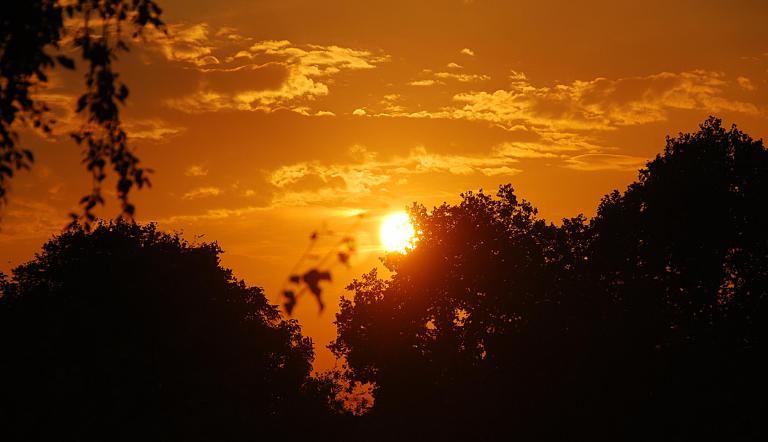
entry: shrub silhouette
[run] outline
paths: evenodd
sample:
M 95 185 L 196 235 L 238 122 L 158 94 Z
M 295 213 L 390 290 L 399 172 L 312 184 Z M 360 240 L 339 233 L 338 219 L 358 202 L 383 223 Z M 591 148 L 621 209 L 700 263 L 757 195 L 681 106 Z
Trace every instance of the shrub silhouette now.
M 768 236 L 765 203 L 768 199 L 768 151 L 734 127 L 728 131 L 713 116 L 695 133 L 668 139 L 665 151 L 640 172 L 640 179 L 621 194 L 617 191 L 603 198 L 596 217 L 587 223 L 583 216 L 564 220 L 560 227 L 543 222 L 529 203 L 518 200 L 510 186 L 502 186 L 495 198 L 483 193 L 466 193 L 459 204 L 438 206 L 430 212 L 418 204 L 410 210 L 420 236 L 415 249 L 404 256 L 390 256 L 387 263 L 396 274 L 384 281 L 373 271 L 349 285 L 354 299 L 343 299 L 337 319 L 338 337 L 330 348 L 349 363 L 349 380 L 375 383 L 375 406 L 367 418 L 367 433 L 385 440 L 403 437 L 398 428 L 408 428 L 407 440 L 758 440 L 766 435 L 766 300 L 768 296 Z
M 256 435 L 285 430 L 289 425 L 293 434 L 302 434 L 332 414 L 325 406 L 333 387 L 327 380 L 309 378 L 313 352 L 311 339 L 302 336 L 296 321 L 282 320 L 276 306 L 269 305 L 260 288 L 247 286 L 219 265 L 219 247 L 215 244 L 189 244 L 178 236 L 159 232 L 154 225 L 139 226 L 122 222 L 98 225 L 91 233 L 75 227 L 48 242 L 34 260 L 15 269 L 11 278 L 3 280 L 0 312 L 0 440 L 203 440 L 207 441 L 252 440 Z

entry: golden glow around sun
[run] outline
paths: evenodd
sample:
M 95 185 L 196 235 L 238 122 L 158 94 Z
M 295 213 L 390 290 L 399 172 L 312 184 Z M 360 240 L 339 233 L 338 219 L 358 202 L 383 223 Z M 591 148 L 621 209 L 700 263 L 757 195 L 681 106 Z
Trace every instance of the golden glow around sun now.
M 414 228 L 406 212 L 398 212 L 385 216 L 381 224 L 380 231 L 380 239 L 385 250 L 389 252 L 394 252 L 405 253 L 412 248 L 415 236 Z

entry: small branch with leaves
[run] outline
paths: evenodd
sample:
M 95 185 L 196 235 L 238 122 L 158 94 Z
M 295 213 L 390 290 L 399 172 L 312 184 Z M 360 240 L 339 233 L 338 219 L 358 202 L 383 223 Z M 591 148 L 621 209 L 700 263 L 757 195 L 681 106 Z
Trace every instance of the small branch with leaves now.
M 110 166 L 117 177 L 117 196 L 121 203 L 121 219 L 132 220 L 135 209 L 128 199 L 131 188 L 149 186 L 148 175 L 152 170 L 141 167 L 121 123 L 119 108 L 124 105 L 129 92 L 127 86 L 121 82 L 113 64 L 119 53 L 128 51 L 127 37 L 123 34 L 123 24 L 131 24 L 131 37 L 138 38 L 149 26 L 166 32 L 159 5 L 153 0 L 53 0 L 40 2 L 16 2 L 13 14 L 0 19 L 0 209 L 6 203 L 8 186 L 15 170 L 29 169 L 34 160 L 32 152 L 19 145 L 18 129 L 14 122 L 27 123 L 49 135 L 55 122 L 51 115 L 50 108 L 31 93 L 34 85 L 48 82 L 48 71 L 57 67 L 72 70 L 77 66 L 74 59 L 56 52 L 61 51 L 61 43 L 68 32 L 72 32 L 65 19 L 82 19 L 72 41 L 85 65 L 85 91 L 77 102 L 76 112 L 85 116 L 86 122 L 71 136 L 83 149 L 83 162 L 93 178 L 92 191 L 80 200 L 81 213 L 72 213 L 73 225 L 81 221 L 88 230 L 95 220 L 93 209 L 104 202 L 100 188 L 106 177 L 105 168 Z
M 300 297 L 309 292 L 315 297 L 318 303 L 320 312 L 324 311 L 325 305 L 322 299 L 322 288 L 320 284 L 325 281 L 332 282 L 332 269 L 339 265 L 349 267 L 351 258 L 357 253 L 357 242 L 352 234 L 358 227 L 361 220 L 365 217 L 365 213 L 361 213 L 355 216 L 355 220 L 347 233 L 340 235 L 336 232 L 325 228 L 311 232 L 309 244 L 292 269 L 282 291 L 282 295 L 284 299 L 283 305 L 287 313 L 291 315 Z M 324 255 L 320 256 L 314 253 L 321 237 L 338 238 Z M 306 263 L 315 261 L 313 265 L 307 267 Z

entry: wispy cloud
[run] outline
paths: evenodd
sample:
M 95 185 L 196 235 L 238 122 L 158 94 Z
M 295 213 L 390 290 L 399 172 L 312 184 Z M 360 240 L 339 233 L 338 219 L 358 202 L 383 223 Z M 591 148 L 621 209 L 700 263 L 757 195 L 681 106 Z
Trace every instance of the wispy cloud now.
M 738 85 L 743 89 L 747 91 L 754 91 L 756 88 L 750 79 L 746 77 L 740 76 L 736 79 Z
M 249 206 L 236 208 L 222 208 L 208 209 L 201 213 L 191 214 L 183 214 L 171 216 L 156 220 L 160 223 L 167 224 L 196 223 L 202 221 L 214 221 L 244 216 L 269 210 L 269 207 Z
M 209 197 L 217 196 L 221 194 L 222 190 L 217 187 L 210 186 L 206 187 L 202 187 L 196 188 L 185 193 L 182 198 L 186 200 L 190 200 Z
M 728 92 L 735 86 L 748 90 L 752 85 L 746 78 L 732 79 L 719 72 L 696 70 L 676 73 L 666 72 L 651 75 L 616 79 L 599 78 L 551 86 L 535 86 L 524 73 L 511 71 L 509 88 L 492 91 L 471 91 L 455 94 L 451 104 L 435 110 L 388 112 L 386 116 L 421 118 L 461 119 L 489 122 L 508 129 L 523 127 L 552 131 L 614 130 L 620 127 L 666 120 L 670 111 L 677 110 L 703 110 L 710 112 L 732 111 L 756 116 L 765 112 L 753 103 L 730 98 Z M 443 78 L 453 78 L 462 81 L 482 80 L 486 77 L 464 77 L 460 74 L 438 73 Z
M 583 171 L 606 171 L 610 170 L 621 171 L 635 171 L 644 166 L 648 159 L 626 155 L 612 154 L 585 154 L 572 157 L 566 160 L 568 168 Z
M 514 158 L 525 158 L 529 159 L 534 158 L 556 158 L 563 155 L 554 153 L 553 151 L 563 150 L 567 150 L 567 148 L 551 146 L 553 145 L 545 147 L 537 143 L 525 143 L 517 142 L 513 143 L 504 143 L 496 148 L 497 154 Z
M 431 86 L 442 83 L 433 79 L 424 79 L 422 80 L 415 80 L 408 83 L 408 85 L 413 86 Z
M 67 223 L 65 210 L 53 204 L 58 191 L 55 187 L 60 185 L 48 189 L 48 195 L 42 200 L 35 200 L 15 195 L 2 215 L 3 224 L 0 230 L 0 248 L 3 241 L 15 241 L 33 239 L 42 240 L 52 232 L 60 231 Z
M 189 25 L 183 24 L 172 24 L 168 25 L 168 32 L 167 36 L 157 31 L 153 40 L 166 59 L 173 61 L 187 62 L 199 66 L 204 66 L 218 64 L 220 63 L 219 59 L 213 55 L 214 46 L 209 35 L 209 26 L 205 23 L 198 23 Z
M 490 76 L 482 74 L 466 74 L 460 73 L 442 72 L 438 72 L 434 74 L 434 76 L 441 79 L 450 79 L 465 83 L 472 82 L 477 82 L 490 80 Z
M 185 171 L 185 175 L 191 177 L 200 177 L 207 176 L 208 174 L 208 170 L 202 166 L 200 165 L 193 165 L 188 167 Z
M 519 160 L 498 150 L 488 155 L 447 155 L 428 151 L 425 147 L 414 148 L 405 156 L 394 157 L 388 160 L 378 160 L 377 155 L 361 146 L 355 146 L 350 152 L 357 161 L 335 164 L 325 164 L 318 162 L 304 162 L 283 166 L 273 171 L 269 177 L 269 181 L 276 189 L 273 204 L 281 206 L 290 205 L 301 205 L 320 202 L 348 200 L 366 196 L 383 187 L 401 182 L 409 176 L 427 174 L 448 174 L 465 176 L 476 174 L 488 176 L 505 175 L 510 176 L 522 172 L 515 165 Z
M 490 76 L 483 74 L 479 74 L 455 72 L 435 72 L 430 69 L 424 69 L 421 76 L 429 77 L 411 81 L 407 85 L 414 86 L 426 86 L 443 85 L 447 82 L 453 81 L 461 83 L 469 83 L 486 81 L 491 79 Z M 451 62 L 447 67 L 457 69 L 462 67 L 457 64 Z
M 345 71 L 372 69 L 389 59 L 388 55 L 334 45 L 296 44 L 287 40 L 266 40 L 254 41 L 228 30 L 224 33 L 220 30 L 211 38 L 207 24 L 196 24 L 176 29 L 172 39 L 160 47 L 167 59 L 190 64 L 206 75 L 198 90 L 186 96 L 165 100 L 169 107 L 188 113 L 212 112 L 221 110 L 262 111 L 270 112 L 279 109 L 289 109 L 304 115 L 319 115 L 320 110 L 310 109 L 309 104 L 321 97 L 328 96 L 333 77 Z M 232 90 L 227 80 L 238 75 L 262 73 L 269 76 L 269 70 L 279 69 L 281 78 L 277 85 L 260 85 L 253 81 L 237 90 Z M 324 110 L 322 115 L 327 116 L 333 114 Z
M 172 137 L 181 133 L 186 129 L 183 127 L 171 124 L 161 119 L 129 119 L 124 122 L 124 127 L 128 135 L 133 139 L 160 141 L 167 141 Z

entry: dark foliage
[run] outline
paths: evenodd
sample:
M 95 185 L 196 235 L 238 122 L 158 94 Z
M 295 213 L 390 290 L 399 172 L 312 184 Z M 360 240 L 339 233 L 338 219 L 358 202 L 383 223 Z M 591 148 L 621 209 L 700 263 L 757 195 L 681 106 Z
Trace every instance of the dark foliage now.
M 621 311 L 614 313 L 613 346 L 626 353 L 622 361 L 634 375 L 632 385 L 621 378 L 614 379 L 618 395 L 625 398 L 626 408 L 635 414 L 633 429 L 646 439 L 691 440 L 762 440 L 768 433 L 765 417 L 768 410 L 768 341 L 768 209 L 768 154 L 761 141 L 755 141 L 734 127 L 727 131 L 718 119 L 709 118 L 696 133 L 668 138 L 663 154 L 652 160 L 622 196 L 615 192 L 603 199 L 591 227 L 590 267 L 597 289 L 615 302 Z
M 85 91 L 78 100 L 76 111 L 86 116 L 85 123 L 72 136 L 84 149 L 83 163 L 94 178 L 92 192 L 80 200 L 83 211 L 82 217 L 87 227 L 95 219 L 91 211 L 97 204 L 104 204 L 100 185 L 106 177 L 105 168 L 110 165 L 117 178 L 117 195 L 122 204 L 122 216 L 132 217 L 135 207 L 127 200 L 131 188 L 149 185 L 148 170 L 139 166 L 139 160 L 128 145 L 119 114 L 119 104 L 125 103 L 129 89 L 121 82 L 113 64 L 120 52 L 129 50 L 123 31 L 124 24 L 130 24 L 130 32 L 134 38 L 150 25 L 162 29 L 159 6 L 153 0 L 25 0 L 6 5 L 0 19 L 0 208 L 5 203 L 10 180 L 16 170 L 29 169 L 34 159 L 31 151 L 19 145 L 18 123 L 25 123 L 49 134 L 54 123 L 48 107 L 31 93 L 35 85 L 46 82 L 50 70 L 56 68 L 75 69 L 75 60 L 59 53 L 61 40 L 68 34 L 73 34 L 73 44 L 85 63 Z M 68 18 L 76 27 L 66 26 Z M 75 221 L 82 215 L 72 214 Z
M 209 441 L 254 440 L 256 436 L 289 430 L 296 434 L 322 434 L 318 426 L 336 414 L 327 406 L 337 387 L 327 378 L 311 378 L 312 340 L 302 336 L 296 321 L 282 320 L 276 306 L 269 305 L 261 289 L 247 286 L 219 265 L 217 244 L 190 245 L 175 235 L 158 232 L 153 225 L 141 226 L 122 223 L 97 225 L 91 234 L 77 227 L 49 241 L 35 260 L 14 269 L 12 277 L 0 279 L 0 417 L 0 440 L 14 441 L 193 440 Z
M 459 205 L 443 205 L 430 212 L 416 204 L 410 211 L 420 233 L 416 248 L 404 256 L 391 256 L 386 263 L 397 273 L 386 281 L 371 272 L 349 286 L 355 298 L 343 301 L 337 319 L 338 337 L 330 348 L 349 363 L 351 381 L 375 383 L 375 406 L 365 419 L 365 434 L 380 440 L 761 440 L 767 435 L 768 391 L 766 357 L 768 282 L 768 151 L 737 129 L 725 130 L 718 119 L 709 118 L 698 132 L 668 139 L 664 153 L 651 161 L 625 193 L 605 196 L 594 219 L 587 223 L 583 217 L 564 220 L 560 227 L 539 220 L 532 205 L 518 200 L 510 186 L 501 186 L 496 199 L 482 192 L 464 194 Z

